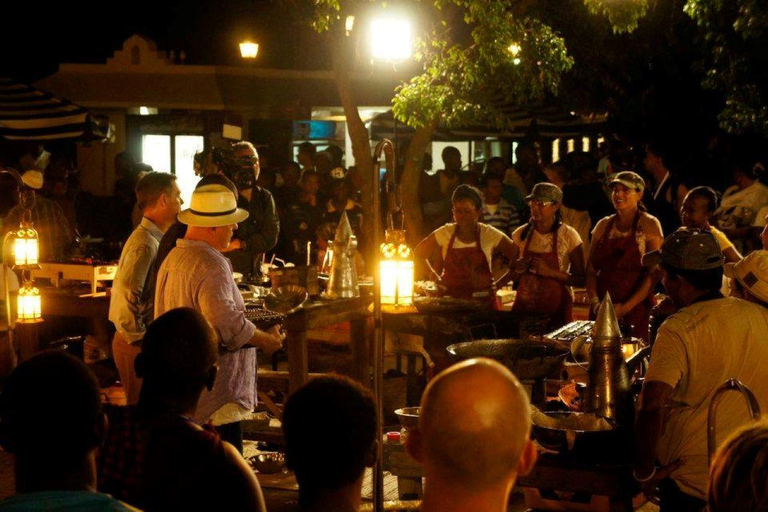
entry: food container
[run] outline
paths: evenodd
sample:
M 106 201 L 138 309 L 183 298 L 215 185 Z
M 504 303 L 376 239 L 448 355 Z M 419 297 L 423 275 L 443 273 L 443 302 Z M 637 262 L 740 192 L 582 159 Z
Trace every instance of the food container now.
M 279 452 L 265 452 L 249 458 L 248 461 L 252 468 L 257 469 L 260 473 L 269 474 L 280 473 L 286 466 L 286 461 L 284 455 Z

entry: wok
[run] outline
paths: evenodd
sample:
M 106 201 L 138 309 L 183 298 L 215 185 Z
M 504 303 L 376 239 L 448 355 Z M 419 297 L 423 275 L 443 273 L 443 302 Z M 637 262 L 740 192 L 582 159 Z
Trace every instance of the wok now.
M 548 449 L 561 452 L 577 450 L 581 452 L 588 452 L 595 454 L 617 437 L 617 433 L 613 428 L 607 427 L 604 422 L 601 426 L 593 415 L 577 412 L 566 412 L 559 411 L 551 412 L 532 414 L 532 430 L 533 436 L 538 443 Z M 545 415 L 561 425 L 565 419 L 578 420 L 572 423 L 572 428 L 565 426 L 554 426 L 544 425 L 546 418 L 541 417 Z
M 448 346 L 447 350 L 451 358 L 456 362 L 478 357 L 485 357 L 493 359 L 503 364 L 521 380 L 543 379 L 557 371 L 569 353 L 569 349 L 552 344 L 536 341 L 513 339 L 487 339 L 460 343 Z

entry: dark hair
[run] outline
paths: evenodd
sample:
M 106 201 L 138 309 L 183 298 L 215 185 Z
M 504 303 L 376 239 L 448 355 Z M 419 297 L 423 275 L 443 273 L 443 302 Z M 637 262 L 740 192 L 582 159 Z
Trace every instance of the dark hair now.
M 298 173 L 302 172 L 301 171 L 301 167 L 298 163 L 293 161 L 288 161 L 290 162 L 285 163 L 283 167 L 283 173 L 290 168 Z
M 145 389 L 155 394 L 159 392 L 171 396 L 185 397 L 200 392 L 205 384 L 208 373 L 216 362 L 218 341 L 216 333 L 200 312 L 190 308 L 177 308 L 168 311 L 150 323 L 143 338 L 140 359 L 137 359 L 137 368 L 144 380 Z
M 667 164 L 666 160 L 668 159 L 668 150 L 667 146 L 659 141 L 652 141 L 647 143 L 645 148 L 647 153 L 649 152 L 656 156 L 660 158 L 664 161 L 665 165 Z
M 176 181 L 176 176 L 170 173 L 156 172 L 150 172 L 140 179 L 135 189 L 138 207 L 142 212 L 147 208 L 155 205 L 163 193 L 169 194 L 171 189 L 172 182 Z
M 308 153 L 312 155 L 315 155 L 317 151 L 316 147 L 313 143 L 309 142 L 304 142 L 298 145 L 298 151 L 300 152 L 304 152 Z
M 287 466 L 294 471 L 300 488 L 300 502 L 305 506 L 312 503 L 314 491 L 321 489 L 337 489 L 356 481 L 363 472 L 376 438 L 376 410 L 374 398 L 370 391 L 359 383 L 348 378 L 336 375 L 329 375 L 312 379 L 288 398 L 283 416 Z
M 679 277 L 683 278 L 697 290 L 703 292 L 718 292 L 722 286 L 723 272 L 723 267 L 721 266 L 711 269 L 701 270 L 681 269 L 662 262 L 661 265 L 671 278 Z
M 504 177 L 499 174 L 491 172 L 491 173 L 486 172 L 482 176 L 479 183 L 480 187 L 485 188 L 488 186 L 490 181 L 498 181 L 503 184 Z
M 555 234 L 555 237 L 560 227 L 563 223 L 562 211 L 559 207 L 555 213 L 555 219 L 552 228 L 551 233 Z M 534 221 L 529 221 L 523 228 L 521 232 L 521 240 L 527 240 L 528 236 L 532 231 L 535 226 Z
M 688 194 L 692 196 L 695 196 L 703 198 L 707 201 L 707 212 L 714 212 L 718 208 L 719 204 L 719 194 L 713 189 L 709 187 L 705 186 L 699 186 L 690 190 Z
M 334 167 L 342 166 L 342 162 L 344 154 L 343 150 L 338 146 L 334 144 L 330 144 L 324 151 L 326 153 L 330 156 L 331 165 Z
M 441 153 L 441 159 L 444 161 L 448 154 L 451 153 L 461 155 L 461 153 L 459 149 L 454 146 L 447 146 L 445 147 L 444 147 Z
M 85 364 L 63 351 L 49 351 L 37 355 L 24 362 L 14 370 L 4 384 L 0 401 L 0 428 L 2 444 L 6 450 L 22 456 L 45 457 L 48 463 L 67 465 L 81 458 L 101 443 L 103 415 L 99 385 L 94 375 Z
M 474 203 L 477 209 L 480 210 L 483 208 L 484 199 L 481 191 L 475 187 L 467 184 L 462 184 L 457 187 L 453 193 L 451 199 L 452 203 L 462 200 L 468 200 Z
M 708 512 L 732 512 L 768 510 L 768 488 L 765 484 L 768 477 L 768 423 L 764 420 L 757 422 L 752 422 L 736 431 L 720 446 L 710 469 L 708 492 Z

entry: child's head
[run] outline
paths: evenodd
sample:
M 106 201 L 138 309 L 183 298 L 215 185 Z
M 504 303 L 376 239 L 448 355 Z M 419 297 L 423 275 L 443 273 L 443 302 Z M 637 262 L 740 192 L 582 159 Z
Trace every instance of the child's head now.
M 696 187 L 689 191 L 685 198 L 680 212 L 681 216 L 682 226 L 690 228 L 702 228 L 706 226 L 710 218 L 718 206 L 718 195 L 712 188 L 701 186 Z

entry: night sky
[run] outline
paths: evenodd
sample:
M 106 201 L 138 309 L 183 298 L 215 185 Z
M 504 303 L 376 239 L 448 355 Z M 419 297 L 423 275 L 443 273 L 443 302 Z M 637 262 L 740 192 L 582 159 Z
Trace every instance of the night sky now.
M 90 1 L 73 1 L 37 2 L 26 0 L 12 2 L 5 0 L 0 10 L 0 75 L 33 81 L 54 72 L 60 62 L 102 63 L 133 33 L 145 35 L 156 41 L 160 50 L 184 50 L 189 64 L 237 64 L 240 58 L 237 43 L 244 37 L 251 36 L 261 44 L 258 65 L 265 67 L 292 67 L 291 56 L 295 47 L 291 34 L 297 29 L 282 6 L 271 0 L 230 0 L 226 1 L 176 0 L 139 0 L 96 2 Z

